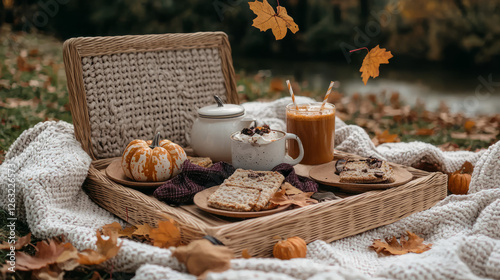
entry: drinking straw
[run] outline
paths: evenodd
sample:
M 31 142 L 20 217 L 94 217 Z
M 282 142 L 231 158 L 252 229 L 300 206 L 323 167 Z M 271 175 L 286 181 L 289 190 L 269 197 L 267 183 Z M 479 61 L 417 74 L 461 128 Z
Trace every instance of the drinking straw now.
M 333 87 L 334 83 L 334 81 L 331 81 L 331 82 L 325 96 L 321 106 L 320 111 L 323 109 L 329 97 Z
M 286 80 L 287 85 L 291 96 L 293 102 L 296 108 L 297 110 L 298 108 L 298 107 L 295 101 L 295 99 L 293 91 L 289 80 Z

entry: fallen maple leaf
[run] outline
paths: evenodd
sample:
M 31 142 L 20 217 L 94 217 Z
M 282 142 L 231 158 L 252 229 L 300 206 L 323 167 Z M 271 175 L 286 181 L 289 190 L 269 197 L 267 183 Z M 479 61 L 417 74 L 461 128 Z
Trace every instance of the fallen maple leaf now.
M 151 231 L 153 228 L 147 224 L 142 224 L 144 225 L 139 225 L 135 226 L 138 228 L 133 232 L 133 235 L 141 236 L 145 237 L 149 237 L 149 236 L 151 233 Z
M 177 246 L 181 244 L 181 237 L 179 229 L 175 225 L 173 220 L 170 219 L 165 221 L 159 221 L 158 228 L 151 230 L 149 236 L 153 241 L 153 245 L 162 248 L 167 248 L 171 246 Z
M 376 137 L 375 138 L 377 143 L 375 143 L 376 145 L 380 144 L 387 143 L 399 142 L 398 135 L 396 134 L 390 134 L 388 130 L 383 131 L 385 132 L 380 133 L 376 133 Z
M 107 260 L 116 256 L 118 252 L 121 247 L 123 242 L 118 245 L 118 234 L 114 232 L 110 232 L 109 238 L 106 240 L 103 239 L 98 229 L 96 232 L 97 240 L 96 242 L 97 250 L 86 249 L 77 255 L 79 256 L 78 263 L 85 265 L 90 265 L 99 264 Z
M 64 257 L 62 259 L 58 259 L 64 251 L 71 248 L 52 239 L 48 241 L 38 241 L 35 247 L 37 250 L 35 256 L 31 256 L 23 252 L 17 252 L 16 257 L 16 269 L 23 271 L 28 271 L 40 269 L 50 264 L 58 263 L 56 262 L 60 261 L 64 261 L 68 260 Z
M 424 239 L 415 234 L 411 232 L 407 231 L 408 239 L 401 237 L 399 243 L 394 235 L 391 239 L 385 239 L 385 242 L 378 239 L 374 241 L 370 248 L 374 249 L 378 254 L 391 255 L 399 255 L 406 254 L 410 252 L 417 253 L 422 253 L 430 249 L 431 249 L 432 244 L 423 244 Z
M 272 6 L 265 0 L 262 2 L 257 1 L 249 2 L 250 9 L 258 16 L 253 20 L 253 26 L 257 28 L 261 31 L 265 31 L 271 28 L 274 35 L 277 41 L 284 38 L 287 32 L 289 28 L 291 32 L 296 33 L 299 29 L 298 25 L 294 21 L 292 17 L 287 14 L 286 8 L 278 5 L 277 8 L 277 12 L 275 12 Z
M 14 243 L 16 244 L 11 244 L 6 241 L 5 241 L 1 244 L 0 245 L 0 249 L 3 250 L 11 250 L 11 246 L 15 248 L 15 250 L 19 250 L 31 242 L 31 233 L 29 233 L 29 234 L 23 237 L 18 238 L 18 240 Z
M 313 199 L 310 198 L 313 193 L 314 195 L 314 192 L 302 192 L 298 194 L 292 195 L 287 195 L 286 193 L 286 189 L 282 188 L 280 191 L 276 192 L 270 200 L 271 208 L 275 206 L 295 205 L 299 207 L 302 207 L 317 203 L 317 201 Z
M 122 229 L 121 225 L 117 222 L 113 222 L 113 223 L 105 225 L 102 228 L 102 233 L 107 236 L 110 236 L 110 234 L 115 233 L 120 237 L 125 237 L 132 238 L 132 236 L 137 229 L 137 227 L 133 226 L 127 226 L 126 228 Z
M 230 261 L 234 256 L 232 250 L 224 246 L 214 245 L 207 239 L 202 239 L 200 240 L 196 240 L 190 243 L 186 246 L 181 246 L 175 249 L 172 255 L 180 262 L 185 264 L 188 272 L 193 275 L 199 276 L 199 279 L 204 279 L 204 276 L 209 272 L 223 272 L 231 267 Z
M 393 57 L 390 51 L 386 51 L 386 49 L 380 48 L 378 44 L 377 46 L 371 49 L 366 56 L 363 61 L 362 65 L 360 69 L 362 79 L 365 85 L 370 77 L 374 78 L 379 76 L 379 70 L 380 64 L 389 64 L 389 59 Z

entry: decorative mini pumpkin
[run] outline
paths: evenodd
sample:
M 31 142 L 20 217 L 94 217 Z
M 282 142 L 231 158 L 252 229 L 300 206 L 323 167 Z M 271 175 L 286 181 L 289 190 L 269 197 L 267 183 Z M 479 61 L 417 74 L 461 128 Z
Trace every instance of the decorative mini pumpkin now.
M 471 179 L 471 175 L 473 171 L 473 165 L 469 162 L 465 162 L 460 169 L 456 171 L 449 175 L 448 188 L 449 191 L 454 194 L 467 194 L 469 187 Z
M 301 237 L 296 236 L 287 239 L 279 241 L 274 245 L 273 252 L 273 257 L 283 260 L 288 260 L 294 258 L 306 258 L 307 247 L 306 243 Z
M 448 185 L 448 189 L 451 193 L 456 194 L 467 194 L 467 193 L 469 189 L 469 185 L 471 180 L 471 176 L 470 174 L 462 173 L 454 173 L 450 175 Z
M 173 176 L 177 175 L 180 171 L 180 166 L 187 158 L 185 151 L 178 145 L 168 140 L 160 140 L 160 133 L 158 133 L 152 141 L 134 140 L 128 144 L 122 156 L 122 167 L 123 171 L 127 177 L 136 181 L 149 181 L 154 182 L 167 180 Z

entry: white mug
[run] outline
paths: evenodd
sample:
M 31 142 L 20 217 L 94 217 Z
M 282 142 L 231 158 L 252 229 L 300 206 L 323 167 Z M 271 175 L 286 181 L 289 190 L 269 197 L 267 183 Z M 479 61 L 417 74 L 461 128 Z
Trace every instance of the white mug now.
M 286 163 L 292 165 L 296 165 L 302 160 L 304 153 L 302 143 L 298 136 L 294 134 L 276 130 L 272 130 L 279 134 L 280 138 L 272 142 L 264 144 L 260 144 L 244 142 L 234 139 L 233 136 L 240 132 L 234 132 L 231 136 L 231 142 L 232 164 L 235 168 L 240 168 L 248 170 L 263 171 L 270 171 L 276 166 L 282 163 Z M 299 151 L 299 156 L 293 160 L 286 152 L 286 148 L 285 144 L 287 139 L 292 139 L 298 141 Z

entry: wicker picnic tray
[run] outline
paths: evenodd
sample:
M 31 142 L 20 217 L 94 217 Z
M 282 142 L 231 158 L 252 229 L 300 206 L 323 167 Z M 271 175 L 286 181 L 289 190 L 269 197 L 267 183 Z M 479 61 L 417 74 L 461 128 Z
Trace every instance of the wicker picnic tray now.
M 212 215 L 199 209 L 194 205 L 170 206 L 154 198 L 151 193 L 145 193 L 117 184 L 106 177 L 104 170 L 114 158 L 93 161 L 84 188 L 91 199 L 105 209 L 132 224 L 140 224 L 147 223 L 155 226 L 158 221 L 164 219 L 166 214 L 178 222 L 183 241 L 188 242 L 206 235 L 212 235 L 234 250 L 238 257 L 245 248 L 252 256 L 267 257 L 272 256 L 272 249 L 276 241 L 273 237 L 277 235 L 282 237 L 301 236 L 307 243 L 317 240 L 329 242 L 360 233 L 384 225 L 392 223 L 413 213 L 430 208 L 447 195 L 447 175 L 438 172 L 432 173 L 408 167 L 404 167 L 413 174 L 413 180 L 401 186 L 384 190 L 367 192 L 355 195 L 338 193 L 343 199 L 321 203 L 297 209 L 289 210 L 263 217 L 243 220 Z M 336 159 L 355 156 L 346 153 L 336 152 Z M 296 169 L 299 174 L 308 169 L 303 166 L 297 166 Z M 332 191 L 330 186 L 327 190 Z

